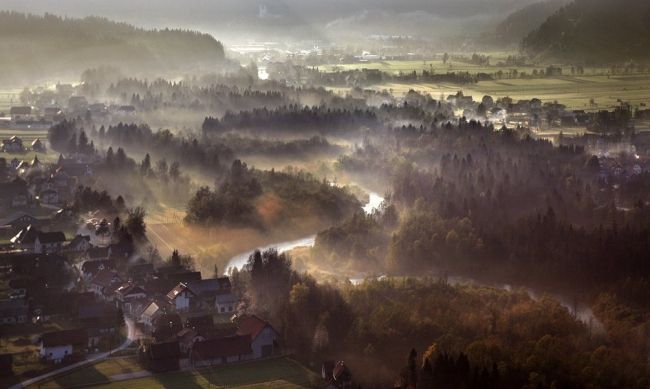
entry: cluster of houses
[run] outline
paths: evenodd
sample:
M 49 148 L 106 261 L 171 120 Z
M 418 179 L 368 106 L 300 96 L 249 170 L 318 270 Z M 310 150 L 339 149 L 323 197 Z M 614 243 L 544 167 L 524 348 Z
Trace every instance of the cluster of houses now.
M 35 138 L 31 143 L 28 149 L 19 136 L 13 136 L 7 139 L 3 139 L 2 142 L 1 151 L 8 153 L 24 153 L 28 151 L 39 152 L 45 152 L 45 147 L 43 143 L 39 138 Z
M 7 162 L 2 184 L 3 189 L 0 193 L 0 206 L 6 210 L 24 211 L 28 208 L 33 208 L 41 205 L 58 206 L 72 199 L 75 189 L 80 185 L 87 184 L 93 175 L 93 168 L 97 162 L 82 155 L 77 157 L 65 158 L 61 154 L 56 164 L 46 164 L 41 162 L 37 155 L 30 161 L 21 161 L 15 158 Z
M 142 343 L 141 355 L 146 366 L 153 371 L 163 371 L 191 366 L 197 367 L 277 356 L 282 349 L 280 336 L 269 323 L 253 315 L 237 315 L 239 297 L 233 292 L 229 277 L 203 279 L 201 273 L 176 264 L 157 267 L 139 257 L 132 244 L 114 243 L 104 246 L 93 246 L 90 236 L 78 235 L 68 241 L 62 232 L 44 231 L 30 224 L 18 231 L 11 241 L 15 251 L 2 256 L 0 268 L 10 287 L 10 299 L 0 301 L 0 324 L 17 325 L 50 321 L 57 317 L 63 317 L 76 324 L 78 328 L 43 333 L 40 339 L 40 356 L 45 360 L 56 363 L 105 348 L 127 321 L 131 337 L 137 337 Z
M 40 90 L 32 95 L 28 105 L 12 106 L 8 113 L 0 113 L 0 121 L 4 121 L 9 128 L 27 130 L 46 130 L 64 119 L 65 115 L 72 117 L 90 117 L 97 120 L 120 120 L 132 115 L 136 112 L 135 107 L 130 105 L 106 105 L 102 103 L 89 103 L 85 96 L 74 94 L 75 90 L 71 85 L 59 84 L 55 91 Z

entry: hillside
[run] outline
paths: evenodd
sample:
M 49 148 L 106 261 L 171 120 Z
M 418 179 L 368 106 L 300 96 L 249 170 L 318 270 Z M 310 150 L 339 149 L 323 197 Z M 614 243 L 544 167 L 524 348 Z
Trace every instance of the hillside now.
M 591 63 L 618 63 L 630 60 L 650 60 L 650 3 L 646 0 L 575 0 L 552 15 L 536 30 L 523 39 L 523 47 L 527 52 L 544 58 Z
M 147 30 L 97 17 L 88 17 L 81 19 L 63 18 L 49 14 L 41 16 L 11 12 L 0 12 L 0 63 L 0 82 L 36 81 L 45 74 L 51 77 L 77 77 L 85 68 L 110 65 L 122 68 L 132 74 L 144 74 L 149 75 L 198 69 L 202 67 L 213 66 L 224 59 L 223 45 L 211 36 L 192 31 L 176 30 Z
M 536 29 L 567 2 L 567 0 L 547 0 L 529 5 L 512 13 L 496 26 L 496 31 L 497 37 L 503 43 L 519 43 L 525 37 Z

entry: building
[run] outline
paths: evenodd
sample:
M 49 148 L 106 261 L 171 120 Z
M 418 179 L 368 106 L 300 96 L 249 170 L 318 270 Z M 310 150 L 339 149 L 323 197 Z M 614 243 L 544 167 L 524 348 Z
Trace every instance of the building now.
M 223 277 L 219 278 L 185 282 L 181 282 L 174 287 L 167 295 L 168 300 L 174 307 L 177 311 L 181 312 L 201 309 L 202 310 L 215 310 L 221 313 L 233 312 L 238 300 L 232 293 L 230 281 L 228 277 Z
M 39 138 L 36 138 L 31 144 L 31 150 L 35 152 L 43 152 L 45 151 L 45 147 Z
M 61 251 L 62 247 L 66 240 L 64 233 L 59 231 L 60 232 L 40 232 L 38 233 L 34 242 L 34 253 L 53 253 Z
M 231 363 L 253 359 L 254 355 L 248 336 L 236 335 L 222 338 L 199 341 L 194 343 L 190 352 L 190 360 L 193 367 L 201 367 Z
M 22 139 L 16 136 L 13 136 L 9 139 L 5 139 L 1 142 L 3 142 L 2 149 L 4 152 L 11 153 L 15 153 L 24 152 L 25 150 L 23 144 Z
M 83 252 L 87 250 L 92 247 L 90 240 L 90 235 L 82 235 L 78 234 L 66 245 L 66 250 L 73 252 Z
M 58 364 L 68 357 L 81 352 L 87 345 L 88 339 L 86 331 L 81 329 L 73 329 L 46 333 L 42 335 L 40 345 L 40 354 L 41 358 Z
M 155 320 L 159 317 L 165 313 L 161 308 L 159 304 L 155 302 L 151 302 L 144 310 L 141 315 L 140 319 L 143 324 L 146 331 L 150 333 L 152 331 Z
M 10 108 L 10 112 L 11 120 L 14 121 L 31 119 L 32 117 L 32 107 L 30 106 L 14 106 Z
M 6 300 L 0 300 L 0 324 L 7 325 L 22 324 L 28 322 L 29 312 L 29 308 L 26 300 L 22 299 L 10 299 Z
M 280 353 L 280 336 L 274 328 L 267 322 L 254 315 L 241 317 L 237 324 L 237 335 L 249 337 L 254 359 L 269 357 Z
M 41 191 L 39 195 L 39 199 L 41 204 L 58 204 L 60 200 L 58 191 L 57 191 L 53 189 L 46 189 L 42 191 Z
M 112 270 L 104 269 L 98 272 L 92 279 L 89 284 L 91 291 L 97 296 L 102 299 L 107 300 L 112 300 L 114 292 L 117 288 L 123 281 L 119 276 L 116 271 Z

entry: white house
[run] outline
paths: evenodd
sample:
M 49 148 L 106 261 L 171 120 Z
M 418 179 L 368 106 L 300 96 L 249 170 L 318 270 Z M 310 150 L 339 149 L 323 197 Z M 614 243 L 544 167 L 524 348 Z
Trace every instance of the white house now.
M 192 305 L 192 300 L 196 299 L 196 294 L 184 283 L 180 283 L 167 294 L 168 299 L 176 311 L 182 312 L 184 311 L 188 311 Z
M 41 338 L 39 354 L 44 359 L 56 363 L 60 363 L 67 357 L 81 351 L 87 344 L 87 334 L 85 330 L 77 329 L 69 330 L 57 331 L 43 334 Z
M 152 302 L 152 303 L 148 305 L 141 315 L 141 321 L 148 332 L 150 332 L 153 326 L 153 324 L 156 318 L 163 314 L 163 310 L 160 307 L 156 302 Z

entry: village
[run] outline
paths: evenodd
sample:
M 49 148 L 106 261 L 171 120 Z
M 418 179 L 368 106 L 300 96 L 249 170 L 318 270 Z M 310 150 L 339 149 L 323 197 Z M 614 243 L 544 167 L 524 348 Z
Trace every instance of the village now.
M 155 262 L 120 234 L 120 221 L 97 210 L 80 213 L 71 206 L 80 189 L 91 187 L 104 160 L 96 153 L 59 153 L 49 149 L 47 133 L 38 133 L 70 117 L 87 116 L 98 123 L 137 118 L 134 106 L 119 106 L 89 101 L 72 89 L 57 85 L 57 106 L 45 102 L 38 106 L 13 106 L 5 124 L 13 133 L 3 138 L 0 156 L 1 179 L 0 258 L 0 325 L 7 351 L 0 356 L 0 369 L 8 374 L 29 365 L 36 379 L 63 366 L 74 366 L 123 355 L 137 359 L 141 368 L 136 375 L 116 375 L 116 379 L 281 358 L 292 353 L 279 332 L 263 317 L 238 311 L 241 297 L 234 288 L 229 277 L 215 274 L 207 278 L 184 262 L 177 250 L 166 262 Z M 590 112 L 570 110 L 556 102 L 543 102 L 538 99 L 514 101 L 507 97 L 496 99 L 486 95 L 480 102 L 460 92 L 445 98 L 461 121 L 479 120 L 493 125 L 495 129 L 527 132 L 533 137 L 550 139 L 557 146 L 588 149 L 595 157 L 602 182 L 613 184 L 650 172 L 650 137 L 647 132 L 634 132 L 635 120 L 642 122 L 650 117 L 647 111 L 634 111 L 624 103 L 614 112 Z M 323 363 L 321 375 L 325 383 L 335 388 L 349 387 L 352 375 L 343 362 L 327 360 Z M 597 133 L 611 127 L 629 129 L 617 136 L 603 136 Z M 115 202 L 124 208 L 121 196 Z

